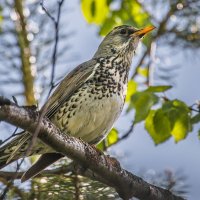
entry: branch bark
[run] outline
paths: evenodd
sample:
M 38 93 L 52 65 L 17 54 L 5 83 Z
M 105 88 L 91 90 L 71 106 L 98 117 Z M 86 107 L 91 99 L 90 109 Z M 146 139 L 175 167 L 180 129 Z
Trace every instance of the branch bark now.
M 183 198 L 178 196 L 173 195 L 170 191 L 153 185 L 146 182 L 142 179 L 132 174 L 121 167 L 119 162 L 115 159 L 104 155 L 95 148 L 87 143 L 78 139 L 65 134 L 62 134 L 58 128 L 47 119 L 45 118 L 40 119 L 39 113 L 27 107 L 22 107 L 18 106 L 11 102 L 7 99 L 0 97 L 0 120 L 4 121 L 19 127 L 28 131 L 33 135 L 38 125 L 38 121 L 40 121 L 39 128 L 40 128 L 38 137 L 45 143 L 53 148 L 57 151 L 70 158 L 81 165 L 86 170 L 92 170 L 97 177 L 101 177 L 101 181 L 112 187 L 116 189 L 121 198 L 127 200 L 133 197 L 136 197 L 143 200 L 183 200 Z

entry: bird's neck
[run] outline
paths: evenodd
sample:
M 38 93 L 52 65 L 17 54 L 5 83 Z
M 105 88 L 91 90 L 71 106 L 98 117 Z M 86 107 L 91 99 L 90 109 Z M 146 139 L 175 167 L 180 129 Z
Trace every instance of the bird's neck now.
M 93 57 L 93 59 L 108 59 L 106 58 L 114 59 L 117 63 L 117 60 L 124 63 L 124 64 L 129 66 L 130 67 L 132 60 L 134 52 L 132 49 L 128 49 L 130 48 L 129 46 L 122 48 L 116 48 L 112 46 L 108 45 L 104 46 L 100 46 Z
M 126 54 L 122 52 L 121 52 L 117 54 L 114 51 L 112 55 L 103 56 L 94 58 L 92 59 L 96 59 L 98 64 L 96 70 L 95 70 L 99 77 L 103 80 L 105 76 L 105 81 L 108 82 L 110 81 L 116 83 L 113 85 L 123 86 L 123 91 L 124 96 L 126 92 L 126 87 L 128 79 L 128 76 L 130 68 L 132 57 L 132 55 Z

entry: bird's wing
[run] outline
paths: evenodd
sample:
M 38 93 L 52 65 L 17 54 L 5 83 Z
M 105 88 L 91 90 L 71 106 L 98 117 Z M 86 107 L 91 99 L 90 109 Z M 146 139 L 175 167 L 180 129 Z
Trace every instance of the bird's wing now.
M 51 118 L 54 114 L 60 107 L 73 93 L 76 90 L 86 81 L 92 76 L 93 72 L 94 69 L 97 63 L 97 61 L 95 60 L 90 60 L 88 61 L 83 63 L 77 67 L 72 71 L 63 79 L 59 85 L 45 104 L 42 108 L 41 111 L 42 112 L 49 118 Z

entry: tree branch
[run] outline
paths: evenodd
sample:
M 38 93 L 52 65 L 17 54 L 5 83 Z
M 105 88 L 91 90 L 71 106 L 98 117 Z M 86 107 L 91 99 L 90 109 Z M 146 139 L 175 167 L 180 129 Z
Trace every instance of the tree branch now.
M 169 191 L 155 186 L 146 182 L 142 179 L 132 174 L 121 167 L 119 162 L 115 159 L 104 155 L 95 148 L 87 143 L 76 138 L 61 133 L 59 129 L 46 118 L 40 118 L 39 113 L 33 110 L 26 107 L 20 107 L 11 102 L 7 99 L 0 97 L 0 120 L 4 121 L 26 130 L 33 134 L 38 125 L 38 122 L 40 122 L 39 127 L 40 128 L 38 137 L 45 143 L 55 149 L 56 151 L 61 153 L 72 159 L 78 163 L 86 169 L 92 170 L 96 174 L 104 179 L 108 185 L 116 189 L 121 198 L 126 200 L 131 198 L 136 197 L 143 200 L 147 199 L 150 200 L 183 200 L 183 198 L 174 195 Z

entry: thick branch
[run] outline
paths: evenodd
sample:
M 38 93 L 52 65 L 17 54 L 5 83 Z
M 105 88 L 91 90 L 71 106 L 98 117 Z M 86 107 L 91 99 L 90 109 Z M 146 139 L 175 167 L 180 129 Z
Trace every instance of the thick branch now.
M 43 118 L 40 122 L 40 128 L 38 137 L 45 143 L 53 148 L 57 151 L 63 154 L 72 159 L 81 165 L 86 169 L 88 168 L 101 177 L 106 181 L 108 185 L 116 189 L 119 195 L 124 199 L 129 199 L 132 197 L 136 197 L 140 199 L 157 200 L 183 200 L 183 198 L 173 195 L 170 191 L 157 187 L 153 185 L 149 184 L 140 178 L 123 169 L 120 165 L 118 161 L 113 158 L 106 156 L 101 153 L 96 149 L 83 141 L 73 137 L 61 133 L 60 130 L 47 119 Z M 39 113 L 27 108 L 17 106 L 2 98 L 0 98 L 0 120 L 4 121 L 19 127 L 27 130 L 31 133 L 34 134 L 36 127 L 37 129 L 39 118 Z

